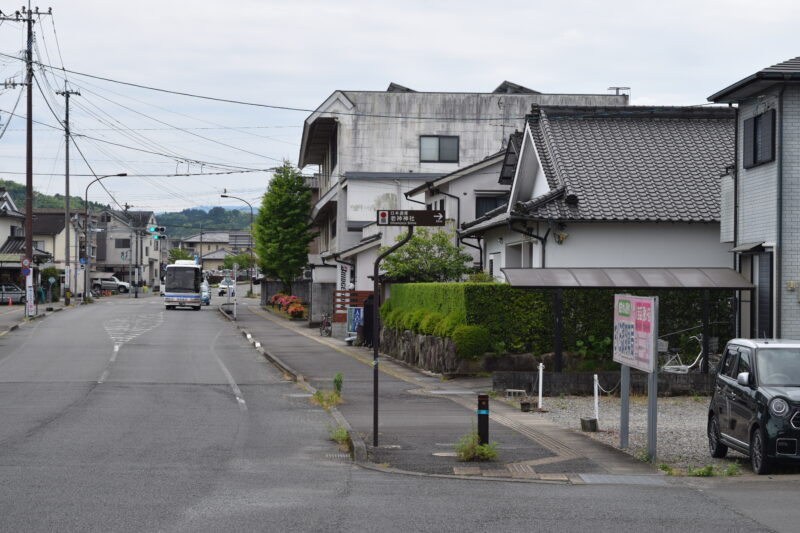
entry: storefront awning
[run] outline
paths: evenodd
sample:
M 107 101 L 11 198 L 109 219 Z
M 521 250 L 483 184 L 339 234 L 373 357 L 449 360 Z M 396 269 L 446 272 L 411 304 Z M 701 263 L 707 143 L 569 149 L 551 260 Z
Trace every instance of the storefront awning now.
M 742 290 L 752 289 L 753 285 L 740 274 L 731 268 L 698 268 L 677 267 L 673 268 L 507 268 L 501 269 L 512 287 L 527 288 L 586 288 L 609 289 L 613 288 L 626 289 L 719 289 Z

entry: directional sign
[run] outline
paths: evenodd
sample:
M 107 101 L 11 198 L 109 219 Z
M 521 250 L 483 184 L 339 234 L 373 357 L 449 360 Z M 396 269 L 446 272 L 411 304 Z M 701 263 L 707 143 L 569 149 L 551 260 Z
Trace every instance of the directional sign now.
M 377 210 L 377 224 L 380 226 L 445 226 L 445 214 L 443 210 Z

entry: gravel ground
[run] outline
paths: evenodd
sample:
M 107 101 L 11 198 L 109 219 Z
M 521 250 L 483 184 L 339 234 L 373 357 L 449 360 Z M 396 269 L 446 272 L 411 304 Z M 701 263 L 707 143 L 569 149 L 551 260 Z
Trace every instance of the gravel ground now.
M 658 399 L 658 418 L 657 465 L 665 464 L 680 473 L 714 464 L 716 474 L 721 474 L 727 469 L 732 473 L 751 474 L 747 457 L 731 450 L 726 459 L 712 459 L 708 453 L 706 431 L 707 413 L 710 397 L 696 397 L 667 397 Z M 594 402 L 592 397 L 567 396 L 543 399 L 544 416 L 564 427 L 580 430 L 580 417 L 594 417 Z M 618 448 L 619 443 L 620 398 L 601 396 L 599 403 L 599 432 L 584 434 Z M 646 433 L 647 397 L 635 396 L 631 398 L 629 441 L 631 447 L 626 451 L 635 457 L 643 457 L 646 453 L 647 438 Z M 537 399 L 532 399 L 532 405 L 536 405 Z

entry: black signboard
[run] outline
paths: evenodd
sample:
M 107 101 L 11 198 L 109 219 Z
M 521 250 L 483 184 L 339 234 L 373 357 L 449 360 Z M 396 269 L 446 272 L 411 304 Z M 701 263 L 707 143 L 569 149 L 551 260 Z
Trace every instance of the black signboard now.
M 445 212 L 442 210 L 377 210 L 377 226 L 445 226 Z

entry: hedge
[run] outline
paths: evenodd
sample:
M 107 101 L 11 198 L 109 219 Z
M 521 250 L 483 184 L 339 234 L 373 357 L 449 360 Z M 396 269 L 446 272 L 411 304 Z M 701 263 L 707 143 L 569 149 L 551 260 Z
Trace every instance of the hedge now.
M 390 297 L 381 308 L 381 314 L 387 327 L 452 338 L 460 326 L 480 326 L 486 331 L 488 350 L 517 353 L 528 352 L 540 354 L 553 351 L 554 320 L 553 313 L 554 291 L 517 289 L 501 283 L 418 283 L 420 284 L 393 284 Z M 563 347 L 565 351 L 578 351 L 578 341 L 586 342 L 591 336 L 601 340 L 612 336 L 613 296 L 618 291 L 601 289 L 564 289 L 563 294 Z M 655 290 L 651 291 L 624 291 L 634 294 L 660 296 L 660 335 L 696 327 L 702 323 L 703 292 L 690 290 L 672 291 Z M 733 335 L 730 291 L 711 291 L 711 310 L 712 335 L 719 337 L 720 347 Z M 697 352 L 697 344 L 689 342 L 688 337 L 702 331 L 697 328 L 668 337 L 670 346 L 676 346 L 689 355 Z M 600 361 L 610 359 L 610 346 L 604 354 L 595 354 Z

